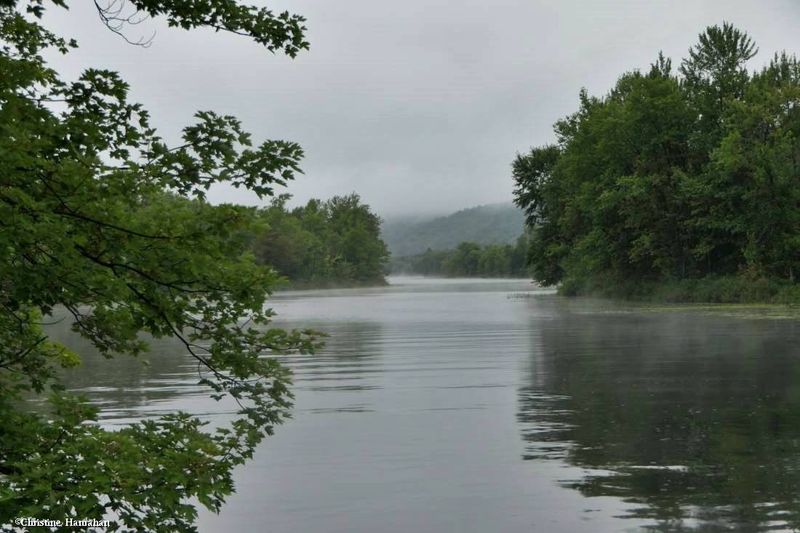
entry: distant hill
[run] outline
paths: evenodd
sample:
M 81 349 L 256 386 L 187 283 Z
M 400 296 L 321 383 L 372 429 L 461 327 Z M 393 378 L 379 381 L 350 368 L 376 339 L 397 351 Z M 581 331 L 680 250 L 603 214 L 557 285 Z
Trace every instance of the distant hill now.
M 511 203 L 485 205 L 462 210 L 446 216 L 431 218 L 412 217 L 389 219 L 382 224 L 382 236 L 394 257 L 401 257 L 421 253 L 430 248 L 434 250 L 445 250 L 453 248 L 463 241 L 470 241 L 483 244 L 513 243 L 523 231 L 524 221 L 523 213 Z

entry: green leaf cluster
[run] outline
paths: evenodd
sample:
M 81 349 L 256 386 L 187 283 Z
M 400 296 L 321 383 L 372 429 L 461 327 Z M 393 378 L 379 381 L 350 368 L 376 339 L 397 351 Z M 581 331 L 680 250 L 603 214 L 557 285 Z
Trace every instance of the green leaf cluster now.
M 177 146 L 169 146 L 155 131 L 143 106 L 128 101 L 128 85 L 114 72 L 90 68 L 74 80 L 63 80 L 42 58 L 49 48 L 65 53 L 77 44 L 49 32 L 40 21 L 46 8 L 68 5 L 63 0 L 5 0 L 0 6 L 0 343 L 0 525 L 10 524 L 15 517 L 112 519 L 112 530 L 194 530 L 194 499 L 214 511 L 233 490 L 231 470 L 251 457 L 257 444 L 288 416 L 291 403 L 290 374 L 270 355 L 313 351 L 318 344 L 314 332 L 281 330 L 268 326 L 273 313 L 265 304 L 280 277 L 272 269 L 256 264 L 248 236 L 261 224 L 255 209 L 207 203 L 205 193 L 214 183 L 229 183 L 266 197 L 297 174 L 302 151 L 295 143 L 277 140 L 255 145 L 234 117 L 199 111 Z M 72 316 L 73 328 L 109 358 L 140 354 L 148 348 L 144 338 L 176 337 L 197 363 L 199 377 L 213 397 L 230 402 L 236 415 L 231 425 L 212 429 L 190 415 L 179 413 L 110 432 L 97 425 L 98 410 L 63 391 L 58 382 L 58 368 L 80 365 L 80 355 L 48 339 L 43 326 L 51 315 L 65 312 Z M 306 47 L 300 17 L 243 6 L 231 0 L 129 0 L 139 13 L 165 17 L 171 25 L 189 28 L 204 26 L 248 35 L 271 50 L 282 50 L 291 55 Z M 43 393 L 51 397 L 48 412 L 31 408 Z M 111 24 L 116 12 L 97 4 L 104 22 Z

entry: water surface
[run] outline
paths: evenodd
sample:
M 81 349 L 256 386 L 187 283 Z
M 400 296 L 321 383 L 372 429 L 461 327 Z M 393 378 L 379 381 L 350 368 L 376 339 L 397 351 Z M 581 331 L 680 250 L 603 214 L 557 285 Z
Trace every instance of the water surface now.
M 312 327 L 330 334 L 326 348 L 319 355 L 283 358 L 295 373 L 296 406 L 293 419 L 262 444 L 254 459 L 236 472 L 237 490 L 219 515 L 201 512 L 200 531 L 340 532 L 475 531 L 633 531 L 649 528 L 660 531 L 793 530 L 800 525 L 800 321 L 750 309 L 723 311 L 700 307 L 651 308 L 590 299 L 562 299 L 525 281 L 396 279 L 386 288 L 281 293 L 273 301 L 283 327 Z M 70 385 L 103 405 L 105 424 L 119 424 L 180 408 L 218 421 L 229 415 L 196 385 L 196 367 L 173 342 L 154 344 L 149 368 L 130 358 L 111 363 L 89 356 L 83 371 L 70 377 Z

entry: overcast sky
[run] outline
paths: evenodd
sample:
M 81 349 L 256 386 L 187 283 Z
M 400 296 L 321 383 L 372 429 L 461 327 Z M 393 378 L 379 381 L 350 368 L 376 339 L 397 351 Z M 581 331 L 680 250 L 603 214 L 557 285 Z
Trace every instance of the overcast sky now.
M 53 7 L 46 21 L 60 33 L 78 38 L 81 48 L 56 64 L 71 76 L 88 66 L 117 69 L 132 86 L 132 99 L 144 103 L 164 137 L 174 138 L 196 111 L 208 109 L 238 116 L 255 137 L 298 141 L 305 148 L 304 174 L 287 188 L 297 202 L 356 191 L 383 216 L 416 213 L 442 213 L 476 205 L 511 200 L 510 164 L 516 153 L 553 140 L 552 122 L 575 110 L 579 88 L 586 87 L 593 95 L 607 92 L 622 71 L 647 67 L 661 49 L 677 63 L 705 26 L 727 20 L 748 31 L 762 50 L 753 62 L 760 65 L 779 49 L 800 53 L 800 0 L 723 1 L 609 0 L 562 1 L 522 0 L 405 0 L 396 3 L 377 0 L 284 0 L 265 4 L 277 10 L 287 9 L 306 16 L 311 49 L 294 60 L 270 53 L 244 37 L 209 31 L 182 31 L 151 20 L 128 30 L 131 39 L 157 33 L 149 49 L 130 46 L 100 25 L 90 1 L 73 2 L 69 14 Z M 257 204 L 259 199 L 245 192 L 222 187 L 214 191 L 212 200 Z

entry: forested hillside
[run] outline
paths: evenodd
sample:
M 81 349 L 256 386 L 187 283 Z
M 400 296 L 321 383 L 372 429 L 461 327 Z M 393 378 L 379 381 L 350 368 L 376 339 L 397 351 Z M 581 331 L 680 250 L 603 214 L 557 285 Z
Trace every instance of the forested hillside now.
M 511 203 L 485 205 L 462 210 L 446 216 L 425 219 L 413 218 L 388 220 L 384 222 L 382 235 L 394 258 L 424 253 L 427 249 L 438 250 L 454 249 L 460 242 L 473 242 L 481 245 L 514 243 L 522 232 L 525 218 L 520 210 Z
M 598 98 L 581 91 L 579 110 L 555 124 L 555 143 L 518 156 L 513 166 L 516 203 L 524 209 L 532 231 L 531 259 L 536 280 L 546 284 L 561 284 L 564 293 L 593 292 L 683 300 L 722 301 L 768 300 L 797 301 L 796 278 L 800 270 L 800 63 L 795 56 L 777 54 L 755 73 L 746 67 L 758 50 L 746 33 L 728 25 L 709 27 L 676 70 L 661 54 L 648 70 L 624 73 L 610 92 Z

